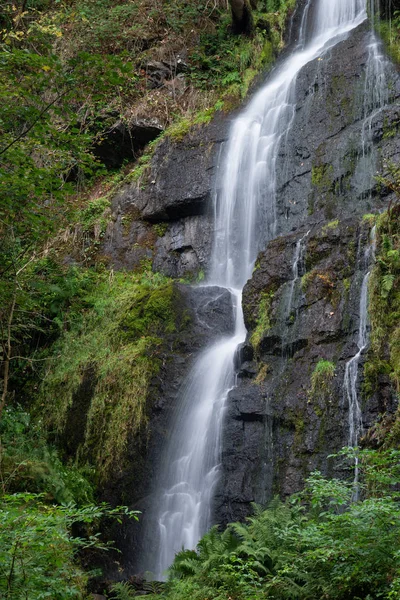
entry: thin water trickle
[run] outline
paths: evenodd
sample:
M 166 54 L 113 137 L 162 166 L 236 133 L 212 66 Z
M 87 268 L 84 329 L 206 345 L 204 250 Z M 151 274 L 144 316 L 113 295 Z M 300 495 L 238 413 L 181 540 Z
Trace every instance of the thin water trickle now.
M 376 118 L 389 101 L 389 89 L 386 78 L 387 59 L 382 52 L 382 44 L 378 39 L 373 31 L 371 31 L 368 47 L 368 57 L 366 66 L 365 79 L 363 98 L 363 121 L 361 133 L 362 151 L 362 155 L 359 160 L 358 168 L 364 183 L 364 189 L 372 191 L 374 187 L 373 183 L 376 172 L 376 160 L 377 160 L 373 135 L 373 125 Z
M 295 89 L 297 75 L 306 64 L 328 51 L 350 31 L 366 19 L 365 0 L 316 0 L 316 10 L 309 20 L 309 8 L 314 5 L 313 0 L 308 0 L 297 47 L 233 123 L 220 171 L 221 175 L 216 186 L 214 239 L 211 270 L 207 284 L 230 289 L 236 317 L 235 330 L 231 337 L 224 338 L 204 351 L 197 360 L 180 394 L 180 405 L 173 428 L 170 445 L 166 450 L 166 467 L 160 478 L 154 517 L 158 525 L 158 540 L 154 540 L 154 554 L 147 567 L 159 579 L 163 578 L 165 570 L 173 561 L 175 553 L 183 548 L 193 549 L 212 523 L 211 511 L 213 495 L 218 482 L 221 457 L 221 434 L 226 398 L 236 382 L 234 361 L 238 346 L 245 340 L 246 334 L 241 303 L 241 292 L 252 271 L 258 253 L 276 233 L 276 208 L 275 197 L 276 165 L 279 149 L 292 124 L 295 112 Z
M 300 238 L 296 243 L 292 266 L 292 278 L 288 285 L 287 291 L 284 295 L 283 301 L 284 305 L 283 310 L 283 317 L 282 319 L 284 323 L 282 337 L 282 356 L 285 358 L 290 358 L 292 353 L 290 341 L 289 331 L 292 320 L 296 321 L 295 316 L 293 313 L 294 304 L 298 298 L 298 286 L 303 268 L 304 256 L 306 248 L 306 241 L 311 231 L 307 231 L 305 235 Z M 285 364 L 283 362 L 282 369 L 285 369 Z
M 363 352 L 368 347 L 368 284 L 370 276 L 369 266 L 375 261 L 376 233 L 375 226 L 371 229 L 370 242 L 364 254 L 364 261 L 367 271 L 363 277 L 360 296 L 359 311 L 359 328 L 357 344 L 357 353 L 346 363 L 344 381 L 344 390 L 348 405 L 348 419 L 349 425 L 348 446 L 354 448 L 358 446 L 359 439 L 363 429 L 362 413 L 358 393 L 358 373 L 360 360 Z M 359 476 L 358 459 L 356 455 L 355 460 L 354 487 L 353 499 L 358 500 L 358 486 Z

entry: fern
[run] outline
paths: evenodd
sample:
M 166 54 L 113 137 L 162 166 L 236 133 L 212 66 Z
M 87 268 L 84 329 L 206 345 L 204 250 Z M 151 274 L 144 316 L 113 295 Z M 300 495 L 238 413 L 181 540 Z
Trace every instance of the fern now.
M 392 289 L 394 284 L 395 276 L 391 274 L 387 274 L 382 277 L 381 290 L 381 294 L 382 298 L 387 298 L 389 295 Z
M 129 583 L 125 582 L 119 582 L 114 584 L 111 589 L 115 600 L 131 600 L 136 596 L 135 591 Z

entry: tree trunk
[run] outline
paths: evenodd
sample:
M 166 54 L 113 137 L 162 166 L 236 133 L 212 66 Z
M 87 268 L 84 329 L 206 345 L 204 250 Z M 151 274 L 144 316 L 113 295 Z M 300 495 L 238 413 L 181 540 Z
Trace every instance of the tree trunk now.
M 232 17 L 233 31 L 238 34 L 243 33 L 249 35 L 253 32 L 254 26 L 252 11 L 252 6 L 255 5 L 257 0 L 230 0 L 230 4 L 232 12 Z

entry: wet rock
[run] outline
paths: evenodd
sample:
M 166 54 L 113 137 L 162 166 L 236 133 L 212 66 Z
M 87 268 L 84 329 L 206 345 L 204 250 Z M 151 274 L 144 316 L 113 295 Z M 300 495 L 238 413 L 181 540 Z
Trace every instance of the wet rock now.
M 365 272 L 364 251 L 369 241 L 369 226 L 360 227 L 358 218 L 313 227 L 305 238 L 303 231 L 273 240 L 260 255 L 252 278 L 243 289 L 243 305 L 250 336 L 257 326 L 261 300 L 266 293 L 273 295 L 269 310 L 269 328 L 261 337 L 253 358 L 246 346 L 238 355 L 242 361 L 239 370 L 238 386 L 228 396 L 223 439 L 222 475 L 215 505 L 216 521 L 224 523 L 242 518 L 251 511 L 250 502 L 264 503 L 272 497 L 274 490 L 285 496 L 300 490 L 308 473 L 317 469 L 328 475 L 334 475 L 332 459 L 327 458 L 348 443 L 348 407 L 343 388 L 345 364 L 357 351 L 361 284 Z M 327 382 L 327 390 L 311 394 L 311 375 L 320 359 L 332 362 L 335 368 L 334 377 Z M 374 397 L 363 406 L 365 429 L 377 419 L 382 408 Z M 292 266 L 297 240 L 302 238 L 304 242 L 303 264 L 298 265 L 301 275 L 295 280 Z M 395 411 L 394 397 L 386 399 L 384 411 Z M 362 384 L 362 361 L 360 361 L 359 383 Z
M 399 125 L 399 113 L 400 81 L 396 69 L 387 62 L 386 73 L 389 96 L 387 106 L 367 121 L 368 109 L 365 105 L 367 81 L 366 67 L 371 40 L 368 24 L 362 24 L 346 39 L 324 56 L 306 65 L 301 71 L 297 80 L 296 97 L 297 103 L 294 121 L 286 141 L 281 150 L 280 169 L 278 167 L 278 197 L 279 231 L 286 233 L 299 227 L 312 216 L 314 223 L 373 211 L 387 202 L 380 194 L 374 175 L 386 161 L 399 156 L 399 149 L 395 134 Z M 371 142 L 363 146 L 363 136 L 371 137 Z
M 114 268 L 135 268 L 143 258 L 151 258 L 155 270 L 176 278 L 192 277 L 207 268 L 211 250 L 211 239 L 212 217 L 210 207 L 216 166 L 215 161 L 227 133 L 228 122 L 226 117 L 220 113 L 210 125 L 198 127 L 180 141 L 167 138 L 159 144 L 152 160 L 146 184 L 133 183 L 124 187 L 112 200 L 112 220 L 108 226 L 102 251 Z

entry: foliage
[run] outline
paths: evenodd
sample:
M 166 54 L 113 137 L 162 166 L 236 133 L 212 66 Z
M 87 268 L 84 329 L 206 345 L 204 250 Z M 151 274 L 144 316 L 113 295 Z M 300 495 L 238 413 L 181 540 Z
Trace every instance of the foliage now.
M 111 467 L 122 468 L 128 437 L 142 430 L 146 424 L 147 402 L 150 382 L 159 369 L 162 337 L 175 330 L 174 293 L 172 283 L 166 278 L 148 271 L 141 274 L 131 274 L 115 273 L 111 278 L 107 274 L 99 275 L 95 285 L 84 298 L 85 309 L 76 311 L 71 309 L 66 321 L 70 325 L 51 349 L 52 355 L 58 357 L 56 363 L 48 363 L 43 384 L 39 410 L 45 414 L 46 427 L 61 435 L 66 426 L 82 430 L 83 442 L 79 449 L 82 460 L 88 458 L 96 465 L 100 477 L 105 476 Z M 74 413 L 74 402 L 79 400 L 80 389 L 84 390 L 87 407 L 86 411 L 81 409 L 74 422 L 68 421 Z
M 41 493 L 46 494 L 46 499 L 65 505 L 72 502 L 82 505 L 93 501 L 93 488 L 88 479 L 92 474 L 89 469 L 79 469 L 72 464 L 66 465 L 62 463 L 56 450 L 47 444 L 43 431 L 38 423 L 34 423 L 28 413 L 19 408 L 6 407 L 0 426 L 1 445 L 0 450 L 0 461 L 1 483 L 3 492 L 14 493 L 20 492 Z
M 64 506 L 47 505 L 41 496 L 29 493 L 4 495 L 0 499 L 0 596 L 11 600 L 19 600 L 23 598 L 38 600 L 49 598 L 56 600 L 81 599 L 84 594 L 87 576 L 76 562 L 77 551 L 88 548 L 106 549 L 107 545 L 103 543 L 97 531 L 99 520 L 105 517 L 115 518 L 119 520 L 126 516 L 136 518 L 136 514 L 123 507 L 111 508 L 105 504 L 99 506 L 89 505 L 83 508 L 77 508 L 72 505 Z M 78 525 L 87 527 L 90 533 L 85 537 L 76 537 L 71 534 L 71 528 Z
M 332 383 L 335 373 L 335 366 L 331 361 L 320 359 L 316 365 L 311 377 L 311 386 L 308 395 L 309 402 L 314 400 L 321 399 L 326 400 L 332 396 Z
M 258 314 L 256 323 L 256 327 L 255 327 L 251 337 L 250 342 L 255 350 L 258 351 L 259 346 L 263 336 L 271 327 L 270 319 L 270 315 L 271 305 L 273 299 L 274 293 L 272 292 L 266 292 L 261 295 L 259 306 L 258 309 Z
M 178 554 L 171 568 L 169 581 L 165 593 L 152 598 L 181 600 L 191 597 L 195 600 L 207 598 L 211 600 L 243 600 L 268 599 L 313 600 L 320 597 L 329 600 L 347 600 L 351 598 L 393 598 L 398 588 L 400 561 L 399 533 L 400 529 L 399 494 L 396 487 L 400 480 L 398 464 L 399 452 L 363 451 L 359 453 L 363 500 L 352 503 L 352 483 L 334 479 L 327 479 L 317 472 L 308 477 L 304 491 L 291 497 L 285 504 L 275 499 L 266 511 L 256 507 L 254 516 L 250 517 L 245 524 L 232 524 L 223 532 L 213 529 L 200 541 L 197 552 L 184 551 Z M 347 459 L 354 450 L 346 449 L 342 454 Z
M 400 316 L 400 240 L 399 209 L 398 205 L 377 217 L 376 230 L 377 242 L 376 263 L 371 275 L 369 283 L 369 312 L 371 324 L 371 344 L 365 368 L 365 377 L 364 390 L 366 394 L 371 394 L 376 388 L 381 374 L 389 374 L 398 393 L 400 389 L 400 363 L 398 353 L 398 342 L 400 334 L 399 324 Z
M 375 23 L 376 28 L 384 41 L 387 50 L 392 60 L 398 64 L 400 63 L 400 10 L 394 11 L 393 19 L 387 20 L 377 20 Z

